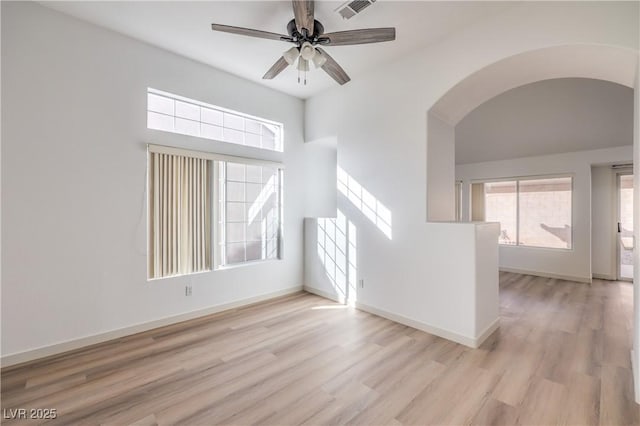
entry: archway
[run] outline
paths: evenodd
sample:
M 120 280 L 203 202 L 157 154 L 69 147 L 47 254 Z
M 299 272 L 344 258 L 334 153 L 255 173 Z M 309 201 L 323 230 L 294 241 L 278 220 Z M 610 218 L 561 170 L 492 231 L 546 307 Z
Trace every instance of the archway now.
M 462 80 L 446 92 L 428 111 L 427 148 L 427 221 L 449 221 L 455 219 L 455 203 L 453 190 L 455 178 L 454 161 L 455 125 L 470 112 L 486 101 L 511 89 L 527 84 L 549 79 L 574 77 L 604 80 L 634 88 L 638 55 L 634 50 L 611 46 L 599 45 L 565 45 L 529 51 L 506 58 L 479 70 Z
M 634 219 L 640 223 L 640 183 L 638 166 L 640 162 L 640 63 L 637 51 L 608 45 L 585 45 L 581 44 L 550 47 L 521 53 L 496 62 L 466 77 L 446 92 L 428 111 L 427 150 L 427 221 L 455 221 L 455 126 L 466 115 L 484 102 L 513 88 L 539 81 L 558 78 L 588 78 L 614 82 L 634 89 Z M 635 279 L 634 289 L 633 350 L 631 355 L 633 364 L 636 402 L 640 403 L 640 314 L 639 268 L 640 264 L 640 249 L 634 253 Z M 636 226 L 634 239 L 640 242 L 640 234 Z

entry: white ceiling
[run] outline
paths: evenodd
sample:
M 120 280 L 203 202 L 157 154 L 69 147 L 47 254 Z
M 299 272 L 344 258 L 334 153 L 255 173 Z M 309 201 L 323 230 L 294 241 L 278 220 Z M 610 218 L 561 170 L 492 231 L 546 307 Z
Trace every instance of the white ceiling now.
M 262 75 L 291 44 L 211 31 L 209 24 L 214 23 L 252 28 L 286 34 L 286 25 L 293 16 L 290 1 L 213 1 L 205 2 L 169 1 L 161 2 L 149 1 L 101 2 L 85 1 L 55 2 L 43 1 L 45 6 L 138 39 L 181 55 L 301 98 L 307 98 L 337 84 L 321 70 L 311 70 L 306 87 L 297 83 L 297 70 L 290 67 L 272 81 L 261 80 Z M 343 20 L 334 10 L 345 2 L 321 1 L 316 3 L 316 17 L 324 26 L 326 32 L 373 27 L 397 27 L 397 39 L 393 42 L 355 46 L 325 48 L 341 65 L 353 80 L 371 68 L 386 63 L 436 41 L 475 22 L 496 14 L 508 6 L 505 2 L 415 1 L 411 2 L 379 0 L 351 20 Z
M 553 154 L 631 145 L 633 141 L 633 111 L 634 91 L 629 87 L 601 80 L 578 78 L 564 78 L 541 81 L 512 89 L 482 104 L 461 120 L 455 128 L 456 151 L 456 163 L 461 164 Z

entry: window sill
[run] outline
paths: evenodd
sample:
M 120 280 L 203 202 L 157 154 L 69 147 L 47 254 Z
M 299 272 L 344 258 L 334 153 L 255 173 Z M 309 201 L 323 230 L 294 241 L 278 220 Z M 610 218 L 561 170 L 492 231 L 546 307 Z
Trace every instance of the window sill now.
M 166 276 L 151 278 L 147 278 L 147 282 L 152 282 L 161 280 L 165 280 L 177 278 L 189 277 L 194 275 L 198 275 L 208 273 L 213 271 L 215 269 L 208 269 L 206 270 L 189 273 L 183 274 L 178 274 L 174 275 Z
M 533 246 L 521 245 L 499 244 L 501 243 L 498 244 L 500 248 L 504 247 L 513 248 L 521 248 L 537 250 L 551 251 L 566 252 L 573 252 L 574 248 L 568 248 L 546 247 Z
M 212 271 L 220 271 L 236 269 L 249 266 L 269 263 L 281 261 L 283 260 L 280 257 L 275 259 L 265 259 L 249 261 L 227 265 L 215 267 Z

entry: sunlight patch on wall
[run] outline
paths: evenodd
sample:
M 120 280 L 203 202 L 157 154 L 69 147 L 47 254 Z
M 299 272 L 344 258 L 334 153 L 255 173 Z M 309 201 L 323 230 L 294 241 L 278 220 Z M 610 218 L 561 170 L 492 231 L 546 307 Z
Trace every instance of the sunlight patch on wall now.
M 351 304 L 356 302 L 357 262 L 356 226 L 348 220 L 342 212 L 338 209 L 336 218 L 317 218 L 317 254 L 332 285 L 339 299 L 344 300 Z
M 387 238 L 392 239 L 392 216 L 391 211 L 378 200 L 357 181 L 342 169 L 338 165 L 337 172 L 337 184 L 338 190 L 376 226 Z

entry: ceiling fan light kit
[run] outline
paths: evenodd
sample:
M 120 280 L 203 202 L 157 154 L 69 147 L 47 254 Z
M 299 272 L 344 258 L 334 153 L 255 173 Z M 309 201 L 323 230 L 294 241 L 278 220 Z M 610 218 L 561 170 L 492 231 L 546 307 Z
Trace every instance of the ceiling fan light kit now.
M 308 42 L 304 42 L 301 47 L 300 50 L 300 56 L 306 60 L 311 60 L 315 54 L 315 48 Z
M 306 84 L 306 74 L 309 69 L 309 61 L 313 62 L 316 68 L 321 68 L 331 77 L 341 85 L 351 81 L 349 77 L 336 61 L 324 50 L 318 46 L 336 46 L 375 43 L 395 40 L 395 28 L 376 28 L 352 30 L 330 33 L 325 33 L 323 25 L 314 18 L 314 0 L 292 0 L 294 19 L 289 22 L 287 26 L 288 35 L 274 33 L 252 29 L 216 24 L 212 24 L 212 30 L 267 39 L 293 43 L 295 46 L 287 50 L 265 74 L 262 79 L 273 79 L 287 67 L 292 65 L 298 60 L 297 68 L 299 73 L 297 82 L 301 83 L 300 72 L 304 72 L 304 84 Z
M 321 68 L 327 61 L 327 59 L 325 55 L 316 50 L 316 52 L 312 59 L 313 62 L 316 68 Z
M 287 63 L 289 65 L 293 65 L 300 53 L 299 49 L 296 47 L 292 47 L 285 52 L 283 53 L 283 57 Z

